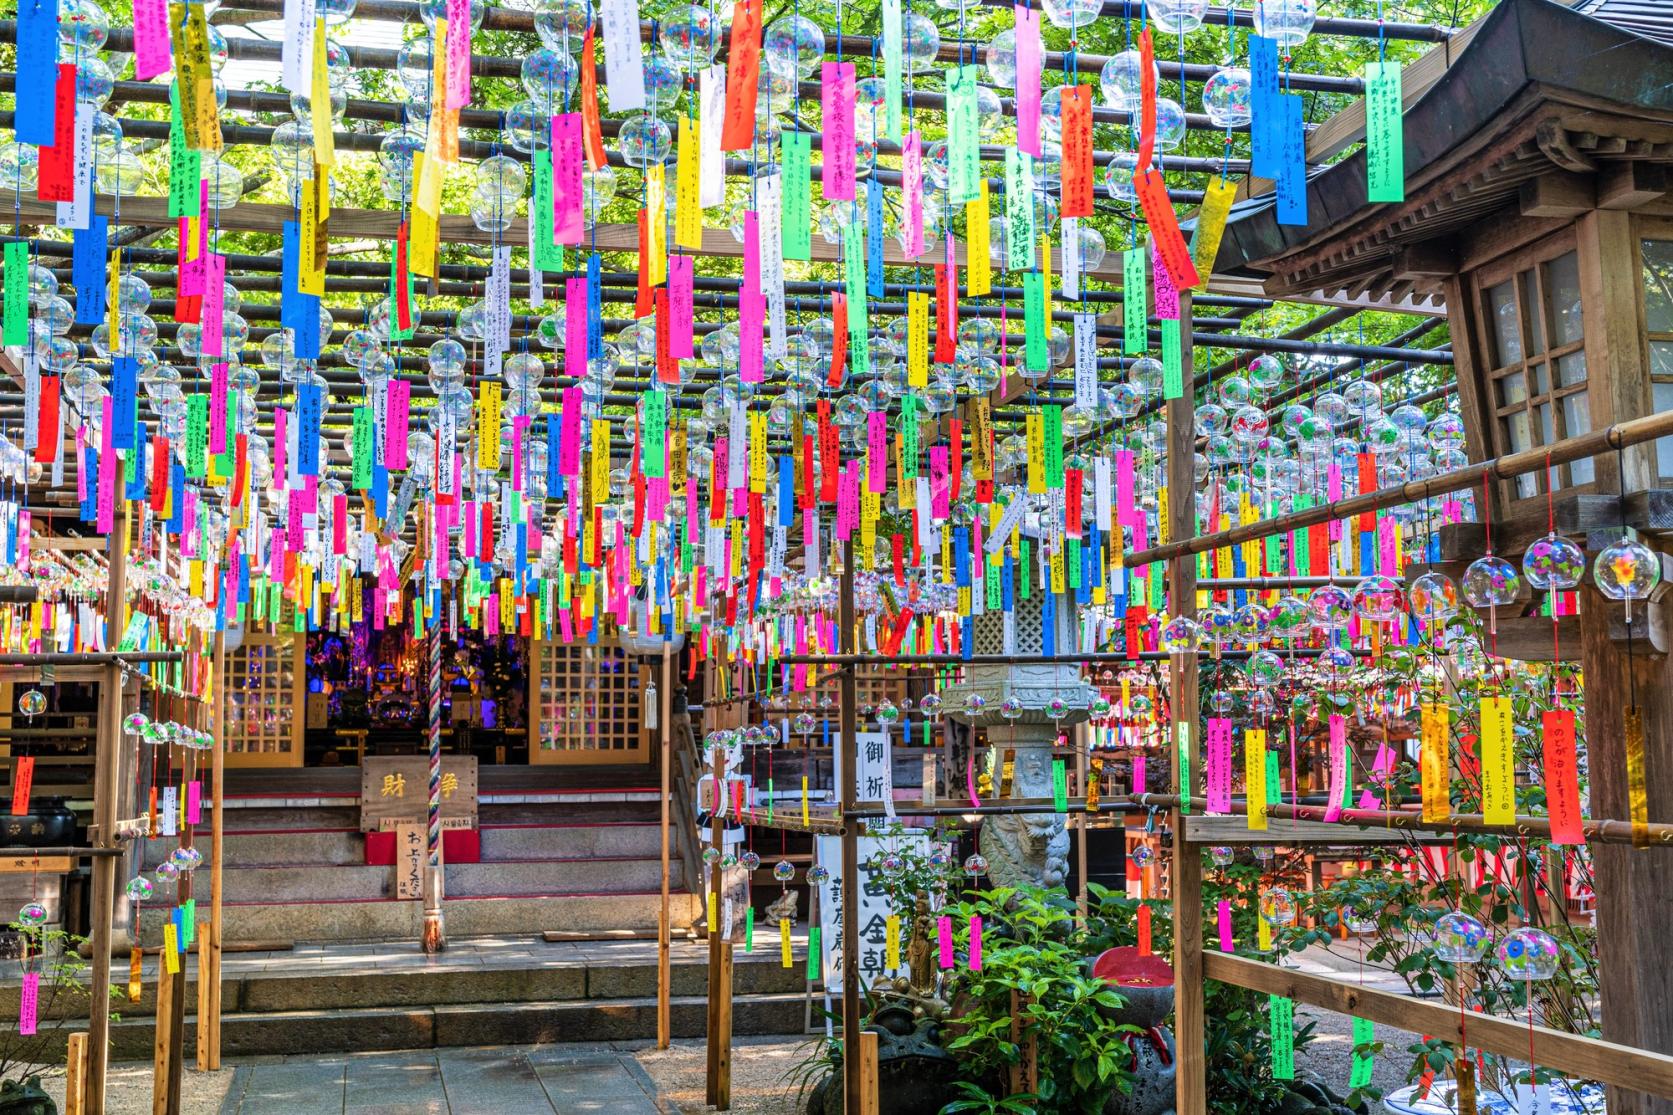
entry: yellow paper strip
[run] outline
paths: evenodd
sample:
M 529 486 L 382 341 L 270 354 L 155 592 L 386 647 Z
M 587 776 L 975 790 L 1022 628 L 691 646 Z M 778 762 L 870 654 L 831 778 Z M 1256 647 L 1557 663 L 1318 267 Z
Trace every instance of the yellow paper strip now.
M 1624 727 L 1627 774 L 1629 817 L 1634 847 L 1642 849 L 1650 846 L 1647 806 L 1647 782 L 1645 760 L 1645 740 L 1642 714 L 1637 707 L 1626 709 L 1624 717 Z
M 1219 249 L 1228 215 L 1237 190 L 1237 183 L 1217 175 L 1209 184 L 1199 211 L 1198 226 L 1192 242 L 1192 255 L 1200 280 L 1193 290 L 1206 290 L 1214 262 Z
M 906 294 L 907 319 L 907 359 L 908 387 L 928 387 L 929 346 L 929 294 L 922 292 L 913 291 Z
M 1450 756 L 1449 751 L 1450 711 L 1445 705 L 1425 703 L 1420 709 L 1420 767 L 1422 802 L 1422 819 L 1427 823 L 1441 823 L 1450 815 Z
M 793 966 L 792 955 L 792 945 L 789 919 L 779 919 L 780 946 L 782 967 L 788 969 Z
M 322 17 L 317 19 L 314 33 L 310 90 L 310 115 L 314 146 L 314 161 L 323 167 L 331 168 L 335 163 L 332 113 L 330 109 L 330 88 L 327 58 L 327 39 L 326 20 Z
M 1247 826 L 1250 830 L 1263 831 L 1268 828 L 1267 814 L 1266 757 L 1266 734 L 1264 730 L 1249 729 L 1245 731 L 1244 750 L 1244 765 L 1245 791 L 1247 803 Z
M 648 246 L 650 259 L 644 262 L 647 267 L 650 285 L 654 287 L 667 282 L 667 198 L 665 168 L 662 163 L 656 163 L 645 169 Z
M 1484 819 L 1487 824 L 1513 824 L 1515 815 L 1513 744 L 1513 725 L 1510 699 L 1505 697 L 1488 697 L 1481 700 L 1482 800 Z
M 900 937 L 900 919 L 898 915 L 891 914 L 885 918 L 885 970 L 892 970 L 897 969 L 901 966 Z
M 162 957 L 166 972 L 170 974 L 178 973 L 180 966 L 177 930 L 172 920 L 164 923 L 163 932 Z
M 677 160 L 675 242 L 682 247 L 698 251 L 702 246 L 702 209 L 700 201 L 700 122 L 688 116 L 680 116 L 679 121 Z
M 980 177 L 977 196 L 966 205 L 967 255 L 966 261 L 967 277 L 967 291 L 970 296 L 988 295 L 991 291 L 990 224 L 990 210 L 989 189 L 985 177 Z

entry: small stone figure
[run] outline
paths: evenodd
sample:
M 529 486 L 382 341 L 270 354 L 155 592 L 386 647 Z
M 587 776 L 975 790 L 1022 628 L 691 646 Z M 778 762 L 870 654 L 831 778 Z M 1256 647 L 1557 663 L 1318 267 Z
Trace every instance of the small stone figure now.
M 798 925 L 797 897 L 795 892 L 786 890 L 783 894 L 765 907 L 767 918 L 766 924 L 771 927 L 776 927 L 781 920 L 788 920 L 792 926 Z
M 910 985 L 915 994 L 926 999 L 933 998 L 936 990 L 937 972 L 932 952 L 931 939 L 932 925 L 927 894 L 920 892 L 916 897 L 915 908 L 907 951 Z

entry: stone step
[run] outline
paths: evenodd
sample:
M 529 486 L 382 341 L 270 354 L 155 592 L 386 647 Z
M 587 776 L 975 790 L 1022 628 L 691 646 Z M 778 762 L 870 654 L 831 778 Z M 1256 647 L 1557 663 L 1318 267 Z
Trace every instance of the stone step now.
M 575 1000 L 610 1001 L 655 997 L 657 979 L 655 961 L 566 962 L 560 959 L 542 960 L 539 944 L 526 966 L 486 966 L 478 962 L 450 961 L 446 952 L 421 967 L 369 957 L 332 959 L 358 961 L 352 969 L 329 965 L 323 978 L 320 958 L 307 952 L 275 953 L 271 970 L 252 974 L 227 973 L 223 982 L 223 1009 L 229 1013 L 342 1010 L 512 1003 L 546 1003 Z M 804 986 L 804 964 L 785 969 L 776 961 L 776 936 L 769 951 L 758 946 L 759 961 L 742 959 L 734 965 L 734 995 L 800 994 Z M 675 959 L 670 966 L 673 996 L 704 996 L 707 988 L 707 961 Z M 138 1003 L 121 998 L 113 1007 L 125 1018 L 154 1015 L 156 976 L 149 962 Z M 42 1017 L 85 1018 L 86 999 L 65 995 L 49 1004 Z M 0 1015 L 16 1017 L 20 990 L 15 982 L 0 987 Z M 187 984 L 188 1011 L 195 1010 L 197 987 L 195 958 L 189 958 Z M 401 960 L 409 960 L 416 946 L 407 942 L 385 946 Z
M 481 830 L 481 850 L 483 861 L 628 857 L 660 858 L 661 842 L 659 824 L 622 821 L 617 823 L 484 825 Z M 365 865 L 364 835 L 352 828 L 227 831 L 224 867 L 327 865 Z M 175 841 L 166 838 L 146 842 L 146 864 L 153 867 L 170 853 Z M 213 844 L 206 833 L 197 833 L 194 844 L 207 856 Z
M 445 865 L 446 896 L 459 898 L 484 896 L 594 892 L 605 893 L 643 893 L 660 889 L 660 862 L 649 858 L 580 858 Z M 394 869 L 389 866 L 339 865 L 264 865 L 226 868 L 225 873 L 226 901 L 303 902 L 348 899 L 392 898 L 395 892 Z M 683 887 L 680 861 L 671 861 L 671 885 L 677 890 Z
M 447 933 L 459 936 L 522 934 L 551 930 L 654 929 L 659 923 L 660 893 L 580 893 L 463 897 L 448 896 L 444 914 Z M 223 941 L 375 941 L 418 940 L 422 926 L 422 902 L 385 899 L 335 900 L 292 902 L 226 902 L 223 907 Z M 701 913 L 699 899 L 683 892 L 672 900 L 672 922 L 674 929 L 687 929 Z M 142 911 L 143 940 L 149 946 L 161 943 L 164 910 L 149 906 Z
M 221 1021 L 224 1056 L 358 1052 L 508 1044 L 620 1041 L 653 1038 L 657 1032 L 655 995 L 628 999 L 464 1004 L 452 1005 L 224 1013 Z M 737 1035 L 797 1034 L 804 1031 L 806 1004 L 800 992 L 738 997 L 733 1004 L 733 1032 Z M 151 1018 L 124 1015 L 112 1027 L 112 1059 L 147 1059 L 153 1051 L 154 1029 Z M 705 1034 L 707 1000 L 701 996 L 682 996 L 672 999 L 671 1021 L 674 1038 L 699 1038 Z M 195 1019 L 187 1016 L 186 1048 L 195 1044 Z
M 532 800 L 521 802 L 485 802 L 479 805 L 478 815 L 480 824 L 569 824 L 615 821 L 657 822 L 660 815 L 660 800 L 600 801 L 573 800 L 577 795 L 529 795 Z M 278 806 L 259 804 L 263 799 L 229 799 L 223 823 L 229 836 L 238 832 L 327 828 L 358 829 L 361 812 L 356 798 L 321 799 L 321 805 Z M 336 800 L 342 804 L 324 804 Z

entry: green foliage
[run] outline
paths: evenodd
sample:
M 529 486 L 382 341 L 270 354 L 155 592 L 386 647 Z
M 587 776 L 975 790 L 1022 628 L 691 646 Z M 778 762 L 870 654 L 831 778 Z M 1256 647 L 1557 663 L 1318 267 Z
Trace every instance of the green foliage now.
M 1088 975 L 1086 941 L 1073 924 L 1073 906 L 1058 892 L 1000 889 L 976 894 L 951 910 L 955 925 L 968 926 L 971 915 L 982 915 L 985 927 L 982 970 L 961 969 L 951 981 L 946 995 L 956 1005 L 947 1046 L 976 1082 L 1000 1080 L 1022 1054 L 1012 1037 L 1013 993 L 1023 997 L 1016 1017 L 1037 1045 L 1040 1108 L 1061 1113 L 1101 1111 L 1112 1090 L 1128 1086 L 1132 1056 L 1123 1038 L 1133 1027 L 1113 1025 L 1100 1011 L 1119 1008 L 1123 999 L 1103 981 Z
M 37 1032 L 27 1037 L 19 1033 L 15 1025 L 0 1029 L 0 1079 L 22 1079 L 61 1072 L 66 1039 L 63 1032 L 67 1019 L 85 1017 L 91 1004 L 90 966 L 77 951 L 86 940 L 51 926 L 27 926 L 15 922 L 8 925 L 28 951 L 31 969 L 41 974 L 37 998 Z M 113 985 L 105 990 L 114 1000 L 119 994 L 119 989 Z
M 1033 1112 L 1039 1097 L 1034 1093 L 1024 1093 L 1003 1097 L 994 1097 L 975 1084 L 968 1081 L 958 1081 L 955 1086 L 964 1094 L 964 1098 L 950 1102 L 941 1109 L 941 1115 L 959 1115 L 963 1113 L 977 1113 L 981 1115 L 1005 1115 L 1009 1113 Z

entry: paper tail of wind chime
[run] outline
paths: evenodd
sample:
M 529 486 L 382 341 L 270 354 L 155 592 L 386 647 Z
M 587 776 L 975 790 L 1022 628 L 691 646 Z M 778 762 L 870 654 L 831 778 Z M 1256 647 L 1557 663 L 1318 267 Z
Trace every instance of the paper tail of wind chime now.
M 437 953 L 446 948 L 442 906 L 443 888 L 442 840 L 440 817 L 441 782 L 441 628 L 438 617 L 432 617 L 429 644 L 429 699 L 428 722 L 429 772 L 428 785 L 427 868 L 424 885 L 424 909 L 421 946 L 426 953 Z

